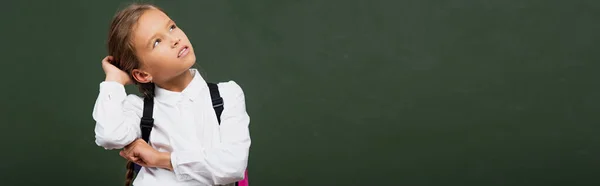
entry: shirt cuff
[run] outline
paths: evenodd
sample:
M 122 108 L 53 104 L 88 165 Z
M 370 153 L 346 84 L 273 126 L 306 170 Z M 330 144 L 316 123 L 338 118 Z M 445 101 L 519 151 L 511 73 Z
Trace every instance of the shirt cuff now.
M 184 164 L 190 163 L 189 159 L 186 160 L 185 154 L 187 153 L 183 152 L 184 153 L 176 152 L 171 152 L 171 162 L 173 170 L 178 181 L 184 181 L 192 179 L 190 175 L 189 174 L 189 168 Z
M 114 81 L 104 81 L 100 83 L 100 95 L 99 97 L 104 100 L 110 101 L 115 100 L 123 100 L 127 97 L 125 90 L 124 85 Z

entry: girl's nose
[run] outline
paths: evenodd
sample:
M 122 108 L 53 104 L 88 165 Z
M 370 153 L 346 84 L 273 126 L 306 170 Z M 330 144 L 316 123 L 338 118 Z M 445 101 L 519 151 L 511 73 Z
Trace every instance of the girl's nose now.
M 180 43 L 181 39 L 176 37 L 172 37 L 172 43 L 173 41 L 172 46 L 172 48 L 174 48 Z

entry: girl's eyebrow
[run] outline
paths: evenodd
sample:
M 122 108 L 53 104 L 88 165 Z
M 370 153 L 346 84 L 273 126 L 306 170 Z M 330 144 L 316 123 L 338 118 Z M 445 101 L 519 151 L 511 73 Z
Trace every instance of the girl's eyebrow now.
M 154 36 L 153 34 L 151 38 L 150 36 L 147 46 L 149 46 L 151 49 L 153 44 L 153 39 L 160 33 L 155 33 Z M 166 25 L 167 28 L 169 28 L 172 23 L 174 23 L 170 18 Z

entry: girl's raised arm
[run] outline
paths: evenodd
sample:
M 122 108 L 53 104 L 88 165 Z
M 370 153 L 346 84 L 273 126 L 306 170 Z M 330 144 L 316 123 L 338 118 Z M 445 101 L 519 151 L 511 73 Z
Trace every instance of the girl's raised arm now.
M 124 85 L 131 82 L 127 74 L 114 66 L 108 62 L 112 59 L 108 57 L 103 60 L 102 65 L 106 75 L 106 80 L 100 84 L 99 94 L 96 100 L 92 115 L 96 122 L 95 131 L 96 144 L 107 149 L 120 149 L 129 144 L 142 134 L 138 126 L 140 121 L 143 104 L 143 99 L 135 95 L 131 95 L 127 96 Z

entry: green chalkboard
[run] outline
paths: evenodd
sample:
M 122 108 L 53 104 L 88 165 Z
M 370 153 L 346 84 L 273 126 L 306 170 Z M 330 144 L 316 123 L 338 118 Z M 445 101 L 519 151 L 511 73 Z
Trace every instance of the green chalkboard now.
M 265 0 L 243 1 L 221 0 L 149 1 L 165 9 L 187 34 L 195 47 L 198 67 L 209 82 L 235 80 L 246 92 L 252 142 L 249 164 L 250 184 L 254 186 L 380 185 L 465 186 L 600 185 L 600 44 L 600 1 L 584 0 L 564 1 L 552 0 L 329 0 Z M 100 83 L 105 78 L 99 62 L 106 54 L 106 38 L 110 20 L 115 12 L 132 1 L 103 0 L 19 1 L 2 2 L 0 55 L 2 64 L 0 99 L 0 161 L 0 185 L 59 185 L 88 186 L 123 185 L 126 162 L 114 151 L 107 151 L 94 144 L 92 111 Z M 128 87 L 129 93 L 137 93 L 135 87 Z

